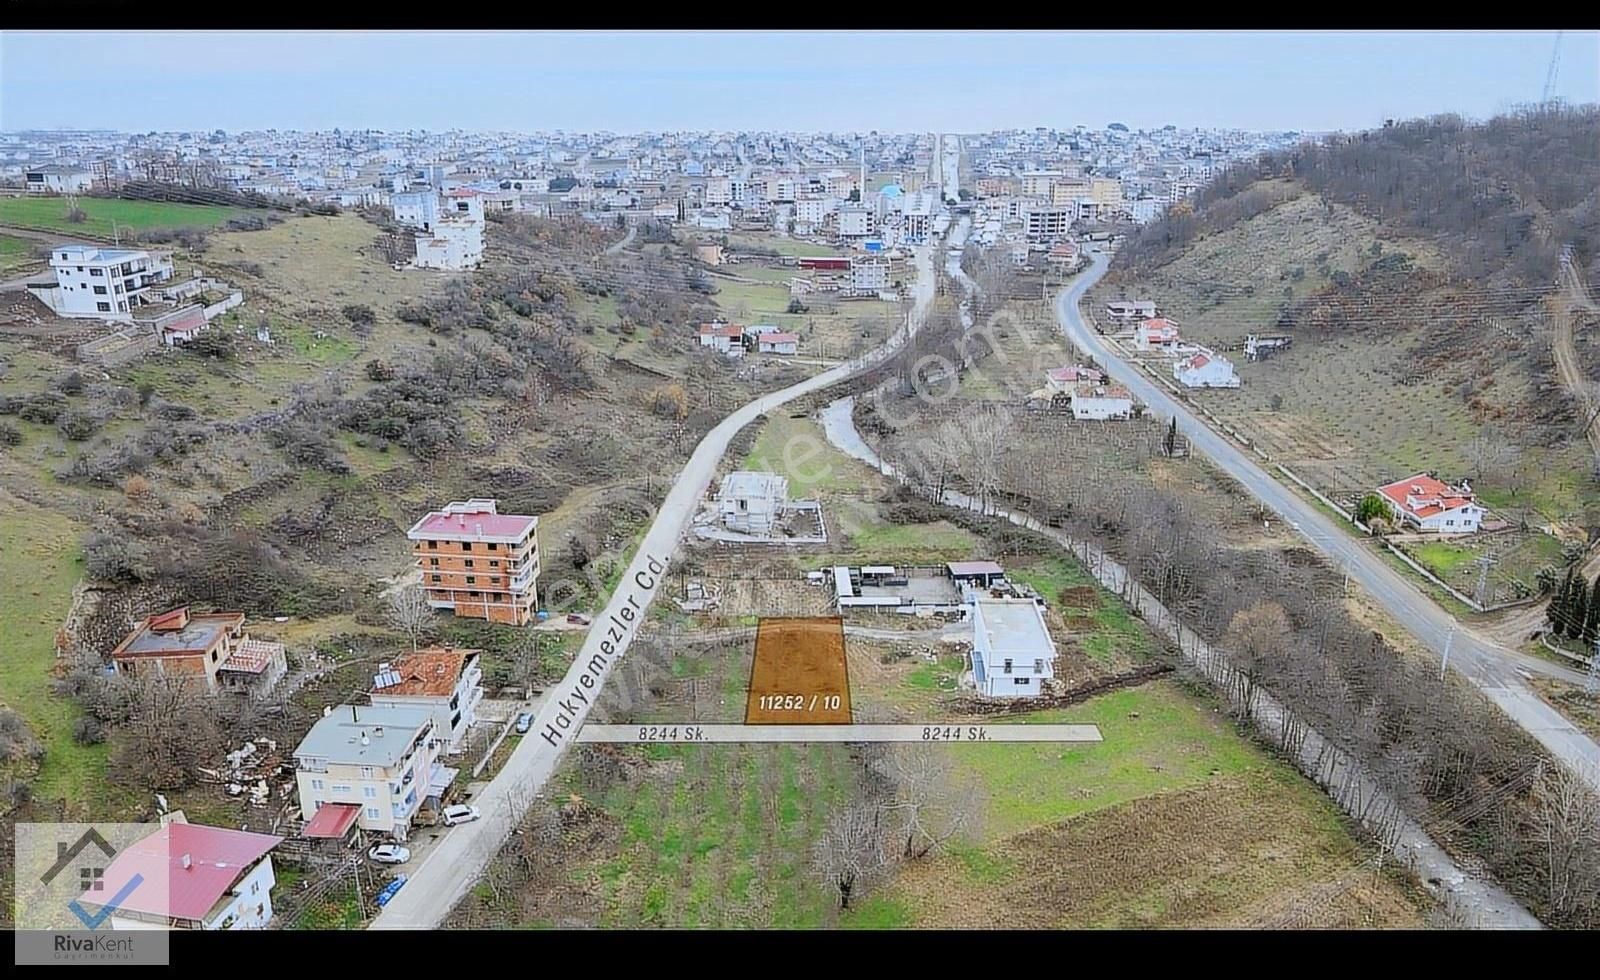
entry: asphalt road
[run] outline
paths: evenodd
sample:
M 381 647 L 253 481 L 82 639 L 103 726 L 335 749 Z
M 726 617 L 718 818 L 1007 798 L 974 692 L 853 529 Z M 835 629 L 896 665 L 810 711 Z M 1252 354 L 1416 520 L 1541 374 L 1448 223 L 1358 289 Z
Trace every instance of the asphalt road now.
M 408 880 L 370 924 L 373 929 L 436 929 L 513 832 L 571 744 L 616 664 L 624 657 L 634 632 L 624 632 L 620 641 L 609 636 L 605 625 L 620 615 L 631 621 L 644 618 L 664 576 L 651 569 L 651 561 L 671 557 L 733 436 L 748 423 L 798 397 L 828 387 L 883 360 L 920 326 L 934 296 L 933 244 L 915 250 L 918 277 L 913 288 L 914 306 L 907 323 L 882 346 L 860 359 L 845 363 L 783 390 L 760 397 L 732 413 L 703 438 L 673 484 L 610 601 L 597 616 L 565 679 L 547 689 L 553 692 L 500 772 L 470 800 L 481 812 L 480 820 L 455 827 L 416 867 L 408 870 Z M 538 734 L 566 719 L 565 737 L 556 747 Z M 606 662 L 600 671 L 591 670 L 598 657 Z M 581 702 L 570 692 L 587 690 Z
M 1092 355 L 1113 376 L 1161 416 L 1175 417 L 1194 448 L 1206 454 L 1258 499 L 1291 524 L 1299 534 L 1341 568 L 1429 649 L 1442 656 L 1449 643 L 1449 668 L 1461 673 L 1554 755 L 1577 772 L 1600 793 L 1600 745 L 1540 699 L 1524 680 L 1534 673 L 1582 684 L 1584 674 L 1492 643 L 1459 622 L 1313 504 L 1274 478 L 1228 439 L 1201 421 L 1143 370 L 1121 359 L 1095 331 L 1085 325 L 1078 308 L 1082 297 L 1105 272 L 1107 257 L 1096 253 L 1091 267 L 1057 296 L 1056 313 L 1067 337 L 1076 347 Z

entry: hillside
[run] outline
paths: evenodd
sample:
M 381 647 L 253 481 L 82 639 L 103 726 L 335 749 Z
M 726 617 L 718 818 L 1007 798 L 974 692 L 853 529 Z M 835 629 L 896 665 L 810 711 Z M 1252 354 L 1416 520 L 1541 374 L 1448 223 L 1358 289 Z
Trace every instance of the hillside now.
M 1529 113 L 1468 127 L 1450 116 L 1406 123 L 1262 158 L 1228 173 L 1126 243 L 1096 294 L 1098 301 L 1149 295 L 1182 325 L 1185 339 L 1226 349 L 1251 332 L 1293 335 L 1290 350 L 1256 364 L 1235 353 L 1242 389 L 1200 394 L 1200 400 L 1328 492 L 1343 495 L 1423 469 L 1473 479 L 1491 505 L 1514 517 L 1571 528 L 1600 526 L 1579 410 L 1553 369 L 1550 300 L 1562 246 L 1571 244 L 1579 268 L 1593 271 L 1600 251 L 1600 159 L 1591 151 L 1600 139 L 1600 113 L 1591 109 Z

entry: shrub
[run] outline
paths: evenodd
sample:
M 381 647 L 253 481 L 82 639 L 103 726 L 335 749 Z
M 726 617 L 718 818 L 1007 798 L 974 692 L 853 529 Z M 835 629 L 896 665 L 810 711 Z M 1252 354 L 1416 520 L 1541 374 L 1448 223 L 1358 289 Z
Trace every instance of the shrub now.
M 201 331 L 184 349 L 200 357 L 225 361 L 233 361 L 236 356 L 236 344 L 234 334 L 228 330 L 214 329 Z
M 123 483 L 123 492 L 129 499 L 142 500 L 149 496 L 152 491 L 152 485 L 148 479 L 138 474 L 132 474 Z
M 8 423 L 0 423 L 0 447 L 10 447 L 19 445 L 23 440 L 22 433 L 16 428 Z
M 156 386 L 151 382 L 145 381 L 139 383 L 137 387 L 138 398 L 140 407 L 145 407 L 149 405 L 156 392 Z
M 56 385 L 57 389 L 65 395 L 73 396 L 82 395 L 85 385 L 81 372 L 74 370 L 58 381 Z
M 32 758 L 37 758 L 43 754 L 43 748 L 27 727 L 20 715 L 8 708 L 0 708 L 0 760 L 18 760 Z
M 74 741 L 81 745 L 96 745 L 105 741 L 106 736 L 103 725 L 96 719 L 90 716 L 82 716 L 75 721 L 72 733 Z
M 154 573 L 148 549 L 120 530 L 95 530 L 86 538 L 84 549 L 86 571 L 92 579 L 107 582 L 139 582 L 147 579 Z
M 392 367 L 377 358 L 365 364 L 365 373 L 368 379 L 377 382 L 391 381 L 396 377 L 396 373 Z
M 1364 524 L 1369 524 L 1372 520 L 1386 518 L 1389 512 L 1384 499 L 1376 493 L 1368 493 L 1359 502 L 1356 513 L 1356 518 Z
M 362 304 L 351 304 L 343 307 L 342 311 L 344 315 L 352 324 L 361 325 L 369 325 L 375 322 L 375 313 L 370 306 Z
M 23 420 L 46 424 L 54 424 L 66 409 L 67 403 L 65 397 L 53 392 L 45 392 L 25 397 L 16 413 Z
M 86 413 L 79 410 L 70 410 L 60 416 L 57 423 L 57 430 L 65 438 L 71 441 L 84 441 L 94 434 L 98 427 L 98 423 Z

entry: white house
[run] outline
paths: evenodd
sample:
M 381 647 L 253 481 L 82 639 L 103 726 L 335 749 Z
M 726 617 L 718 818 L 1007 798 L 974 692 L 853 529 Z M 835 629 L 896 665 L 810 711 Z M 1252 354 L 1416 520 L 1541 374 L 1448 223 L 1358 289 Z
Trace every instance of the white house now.
M 1138 300 L 1134 301 L 1114 301 L 1107 304 L 1107 314 L 1114 319 L 1124 320 L 1135 319 L 1150 319 L 1155 317 L 1157 312 L 1157 306 L 1154 300 Z
M 778 332 L 773 332 L 758 336 L 758 352 L 786 355 L 792 355 L 797 353 L 798 335 L 792 333 Z
M 429 188 L 421 191 L 400 193 L 391 195 L 391 204 L 396 222 L 421 230 L 431 231 L 439 218 L 439 195 L 433 189 Z
M 1071 396 L 1071 408 L 1075 419 L 1086 420 L 1126 419 L 1132 416 L 1133 400 L 1128 389 L 1119 385 L 1097 385 L 1093 386 L 1080 386 Z
M 721 523 L 730 530 L 753 534 L 770 534 L 787 498 L 788 480 L 778 474 L 763 472 L 739 471 L 724 477 L 718 497 L 718 510 Z
M 132 310 L 156 300 L 150 289 L 173 278 L 173 266 L 169 254 L 83 245 L 58 245 L 51 250 L 50 265 L 56 276 L 56 283 L 30 283 L 27 289 L 60 316 L 70 318 L 94 318 L 124 322 L 132 321 Z
M 1418 475 L 1379 487 L 1378 492 L 1384 499 L 1392 515 L 1402 523 L 1411 525 L 1421 531 L 1447 533 L 1470 533 L 1479 530 L 1484 513 L 1469 485 L 1451 486 L 1425 474 Z
M 78 167 L 54 166 L 45 166 L 26 170 L 24 176 L 25 188 L 28 193 L 47 194 L 76 194 L 88 191 L 93 183 L 93 176 L 89 171 Z
M 476 268 L 482 263 L 484 244 L 484 223 L 481 215 L 476 219 L 448 215 L 438 220 L 430 234 L 418 235 L 415 239 L 415 265 L 420 268 L 461 271 Z
M 703 210 L 695 217 L 695 225 L 701 229 L 712 230 L 721 230 L 725 231 L 731 229 L 731 214 L 726 210 L 718 208 Z
M 1052 677 L 1056 648 L 1050 636 L 1039 605 L 1033 598 L 993 598 L 979 595 L 972 603 L 973 638 L 972 663 L 974 680 L 980 693 L 992 697 L 1035 697 L 1042 693 L 1043 683 Z
M 163 818 L 163 826 L 153 834 L 122 849 L 103 870 L 98 883 L 77 900 L 88 911 L 106 911 L 105 903 L 115 895 L 121 898 L 110 910 L 109 927 L 114 930 L 235 930 L 267 928 L 273 917 L 271 891 L 276 881 L 270 853 L 283 837 L 188 823 L 180 811 Z M 154 887 L 138 888 L 140 881 L 153 883 Z
M 1206 387 L 1235 388 L 1240 387 L 1240 380 L 1234 372 L 1233 364 L 1224 357 L 1204 349 L 1178 361 L 1174 366 L 1173 373 L 1176 380 L 1189 388 Z
M 700 324 L 697 335 L 700 346 L 712 348 L 728 356 L 741 356 L 744 352 L 744 328 L 738 325 L 719 323 Z
M 1163 317 L 1142 320 L 1135 329 L 1134 341 L 1136 349 L 1141 351 L 1162 350 L 1170 350 L 1181 341 L 1178 326 L 1171 320 Z
M 438 759 L 445 743 L 431 712 L 425 708 L 344 705 L 330 710 L 316 722 L 294 752 L 301 815 L 308 823 L 326 806 L 355 808 L 357 824 L 364 830 L 390 834 L 403 841 L 421 807 L 431 801 L 436 805 L 456 776 L 457 770 L 442 766 Z
M 370 697 L 373 707 L 404 708 L 422 708 L 430 712 L 445 743 L 446 754 L 462 752 L 468 731 L 477 718 L 476 709 L 483 696 L 479 650 L 445 647 L 431 647 L 402 655 L 392 663 L 382 663 L 374 679 Z
M 873 233 L 875 224 L 873 212 L 864 206 L 842 207 L 838 212 L 838 233 L 841 238 L 865 238 Z

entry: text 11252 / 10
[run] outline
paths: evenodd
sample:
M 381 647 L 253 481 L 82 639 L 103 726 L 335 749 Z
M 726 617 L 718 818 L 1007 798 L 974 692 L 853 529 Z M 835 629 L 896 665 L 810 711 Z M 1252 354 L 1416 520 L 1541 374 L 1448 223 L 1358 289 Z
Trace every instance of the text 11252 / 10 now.
M 761 695 L 758 699 L 758 705 L 761 710 L 790 711 L 813 711 L 819 709 L 833 711 L 840 710 L 842 703 L 841 695 L 811 695 L 808 699 L 805 695 Z

